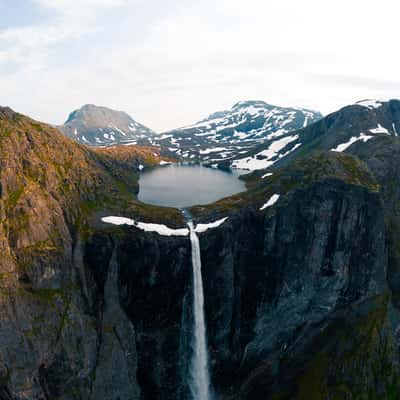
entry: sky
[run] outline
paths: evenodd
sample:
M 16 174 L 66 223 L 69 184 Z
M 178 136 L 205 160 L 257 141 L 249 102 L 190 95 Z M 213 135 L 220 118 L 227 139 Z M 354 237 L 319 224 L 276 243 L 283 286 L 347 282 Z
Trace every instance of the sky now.
M 193 123 L 218 110 L 223 110 L 242 100 L 262 100 L 275 105 L 304 107 L 319 110 L 325 114 L 365 98 L 400 98 L 400 53 L 398 49 L 400 3 L 396 0 L 337 0 L 328 2 L 319 0 L 55 0 L 0 0 L 0 105 L 9 106 L 36 119 L 55 124 L 63 123 L 71 111 L 89 103 L 126 111 L 136 120 L 159 132 Z

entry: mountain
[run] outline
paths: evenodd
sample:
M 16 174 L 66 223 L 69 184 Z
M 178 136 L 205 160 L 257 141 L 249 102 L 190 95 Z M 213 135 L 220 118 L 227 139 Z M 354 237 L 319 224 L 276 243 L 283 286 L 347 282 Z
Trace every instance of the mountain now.
M 307 127 L 270 138 L 263 143 L 238 157 L 234 157 L 224 162 L 225 166 L 253 171 L 280 166 L 296 158 L 304 156 L 313 151 L 345 151 L 354 143 L 364 143 L 382 135 L 387 135 L 397 137 L 400 131 L 400 101 L 396 100 L 387 101 L 365 100 L 345 107 L 321 119 L 315 123 Z
M 72 112 L 65 123 L 58 128 L 69 137 L 81 143 L 96 146 L 108 146 L 118 144 L 141 144 L 150 145 L 155 133 L 150 129 L 132 119 L 127 113 L 121 111 L 117 111 L 104 107 L 88 104 Z
M 267 177 L 264 169 L 246 176 L 247 190 L 209 205 L 195 206 L 188 210 L 198 231 L 204 298 L 204 312 L 211 380 L 215 398 L 223 400 L 400 399 L 400 207 L 400 139 L 398 133 L 399 101 L 361 103 L 340 110 L 297 132 L 308 143 L 272 164 Z M 185 231 L 185 220 L 179 210 L 142 204 L 137 200 L 140 168 L 159 165 L 164 156 L 154 147 L 121 146 L 93 148 L 72 141 L 53 128 L 5 108 L 0 108 L 0 400 L 41 399 L 74 400 L 192 399 L 189 385 L 193 332 L 193 284 L 191 240 Z M 119 226 L 106 223 L 104 216 L 114 219 L 134 222 Z
M 110 146 L 118 144 L 135 144 L 147 146 L 151 145 L 160 147 L 168 152 L 169 156 L 194 161 L 201 161 L 214 164 L 243 154 L 271 138 L 282 137 L 292 131 L 309 125 L 323 117 L 319 112 L 297 108 L 289 108 L 274 106 L 262 101 L 243 101 L 234 105 L 231 110 L 221 111 L 214 113 L 204 120 L 190 126 L 163 133 L 159 135 L 135 121 L 126 113 L 92 105 L 86 105 L 70 114 L 67 121 L 59 129 L 69 137 L 83 144 L 88 144 L 94 146 Z
M 235 157 L 264 142 L 276 137 L 281 137 L 292 131 L 309 125 L 323 117 L 319 112 L 298 108 L 289 108 L 274 106 L 262 101 L 243 101 L 234 105 L 230 110 L 217 112 L 205 119 L 193 125 L 167 132 L 156 138 L 156 143 L 169 149 L 169 151 L 187 160 L 198 160 L 210 163 L 217 163 L 227 158 Z
M 68 399 L 85 398 L 102 399 L 111 398 L 106 389 L 126 399 L 131 397 L 137 388 L 136 383 L 131 381 L 134 364 L 125 358 L 125 352 L 115 340 L 110 346 L 116 365 L 108 365 L 103 369 L 102 345 L 108 346 L 106 335 L 100 328 L 103 317 L 101 294 L 96 288 L 96 278 L 88 269 L 83 244 L 93 234 L 99 215 L 118 213 L 122 210 L 144 220 L 158 217 L 159 209 L 139 203 L 136 199 L 140 168 L 158 165 L 162 160 L 158 149 L 130 146 L 95 149 L 83 146 L 65 137 L 55 128 L 22 115 L 6 107 L 0 107 L 0 286 L 1 290 L 0 311 L 0 400 L 35 399 Z M 121 308 L 115 304 L 112 313 L 127 331 L 118 331 L 119 340 L 129 339 L 132 346 L 134 342 L 129 330 L 131 326 Z M 177 210 L 162 209 L 163 218 L 171 218 L 169 225 L 183 220 Z M 119 388 L 107 387 L 108 381 L 118 382 Z M 113 375 L 117 365 L 126 372 L 117 371 L 118 379 Z

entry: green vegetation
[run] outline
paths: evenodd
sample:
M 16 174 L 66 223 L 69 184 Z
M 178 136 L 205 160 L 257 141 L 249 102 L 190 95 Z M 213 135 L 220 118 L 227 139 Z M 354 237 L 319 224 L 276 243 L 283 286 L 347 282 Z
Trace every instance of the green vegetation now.
M 57 300 L 61 300 L 64 298 L 65 292 L 63 289 L 41 288 L 31 288 L 27 289 L 21 289 L 19 292 L 20 295 L 27 296 L 36 301 L 45 305 L 51 305 Z
M 12 130 L 8 129 L 0 129 L 0 139 L 6 138 L 10 138 L 12 134 Z
M 34 122 L 32 120 L 31 125 L 35 130 L 39 132 L 43 132 L 44 131 L 43 127 L 40 123 Z
M 390 337 L 383 332 L 386 326 L 388 295 L 383 295 L 370 300 L 362 307 L 369 308 L 369 312 L 364 313 L 353 309 L 348 316 L 336 319 L 324 329 L 320 336 L 315 340 L 314 347 L 320 350 L 314 354 L 297 379 L 297 394 L 291 398 L 298 400 L 323 400 L 327 398 L 334 400 L 350 399 L 355 400 L 376 400 L 380 399 L 393 400 L 399 398 L 400 392 L 400 381 L 395 368 L 394 351 Z M 382 393 L 378 393 L 375 383 L 380 382 L 383 389 Z
M 10 208 L 14 208 L 16 206 L 24 191 L 25 190 L 21 187 L 14 191 L 10 193 L 9 193 L 8 197 L 6 201 L 6 207 Z

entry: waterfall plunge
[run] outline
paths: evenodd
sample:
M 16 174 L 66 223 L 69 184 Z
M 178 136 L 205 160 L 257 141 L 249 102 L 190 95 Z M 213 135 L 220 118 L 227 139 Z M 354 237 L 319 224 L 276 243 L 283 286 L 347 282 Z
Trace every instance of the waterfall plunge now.
M 194 321 L 193 350 L 193 354 L 190 365 L 190 380 L 189 385 L 194 400 L 210 400 L 210 382 L 207 347 L 205 318 L 204 313 L 204 299 L 200 252 L 200 246 L 198 237 L 196 233 L 192 222 L 188 222 L 188 226 L 190 230 L 190 236 L 192 251 L 193 283 L 194 297 L 193 305 Z

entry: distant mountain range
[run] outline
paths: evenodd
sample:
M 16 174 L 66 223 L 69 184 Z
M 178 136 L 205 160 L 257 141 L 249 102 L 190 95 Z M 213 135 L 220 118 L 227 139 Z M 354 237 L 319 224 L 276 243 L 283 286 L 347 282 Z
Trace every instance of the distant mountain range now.
M 126 113 L 92 105 L 87 105 L 71 113 L 67 121 L 61 128 L 66 135 L 82 143 L 97 146 L 109 146 L 119 144 L 133 144 L 159 146 L 165 156 L 173 156 L 182 160 L 200 161 L 213 167 L 245 169 L 251 171 L 262 171 L 281 166 L 293 159 L 304 156 L 311 152 L 330 150 L 340 152 L 345 151 L 382 135 L 398 136 L 400 132 L 400 101 L 364 100 L 345 107 L 325 117 L 321 113 L 305 109 L 277 107 L 261 101 L 246 101 L 237 103 L 230 110 L 217 112 L 205 119 L 193 125 L 158 134 L 134 120 Z
M 61 131 L 78 142 L 94 146 L 109 146 L 119 144 L 157 145 L 166 149 L 173 155 L 188 160 L 216 163 L 236 157 L 273 138 L 283 136 L 294 130 L 304 127 L 322 118 L 322 114 L 318 112 L 299 108 L 289 108 L 274 106 L 262 101 L 244 101 L 236 104 L 229 110 L 216 112 L 205 119 L 192 125 L 159 134 L 137 122 L 126 113 L 92 105 L 86 105 L 70 114 L 65 124 L 60 127 Z

